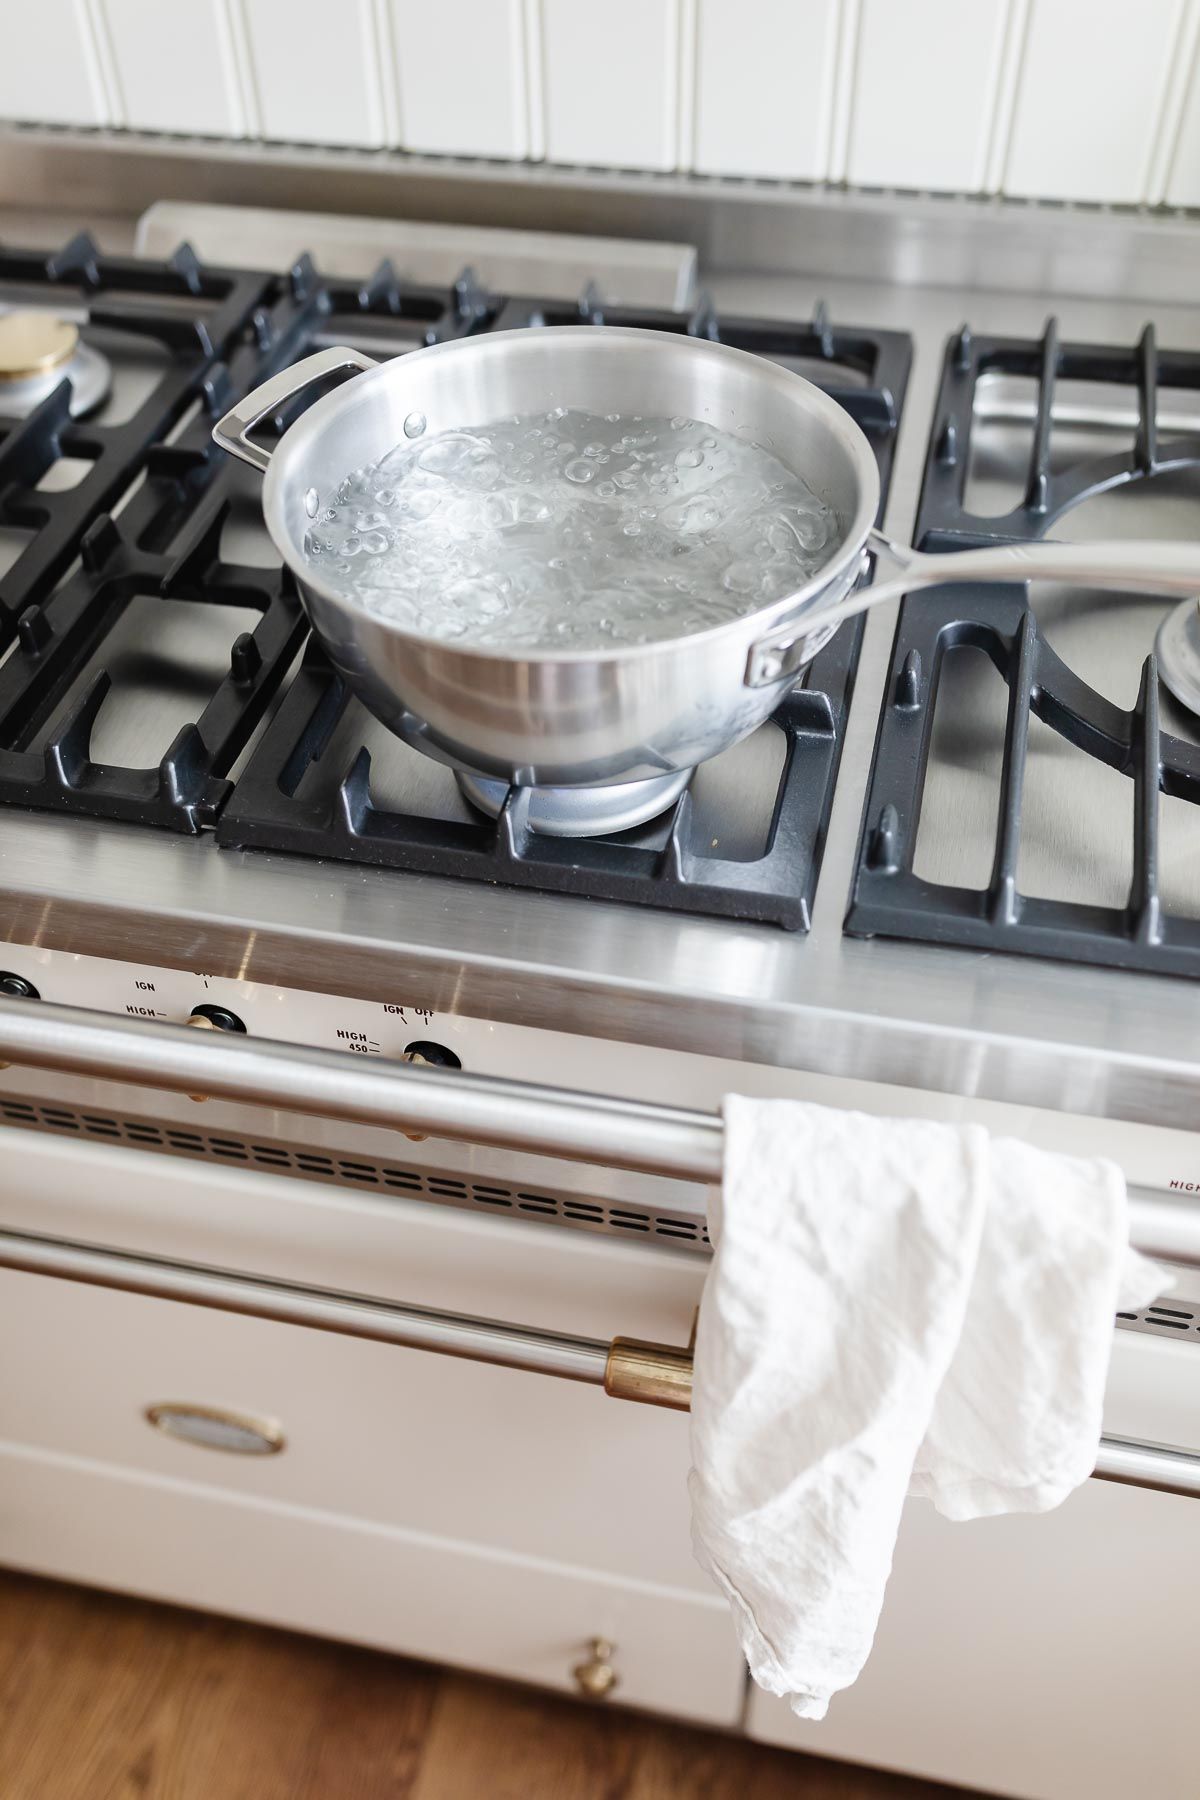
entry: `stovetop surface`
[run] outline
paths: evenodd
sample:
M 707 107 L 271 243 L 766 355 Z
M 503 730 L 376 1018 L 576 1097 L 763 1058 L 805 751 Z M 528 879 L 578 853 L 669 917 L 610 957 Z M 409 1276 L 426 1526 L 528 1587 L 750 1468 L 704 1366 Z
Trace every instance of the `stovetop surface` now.
M 433 1006 L 563 1030 L 811 1068 L 834 1076 L 933 1088 L 1059 1110 L 1098 1113 L 1193 1129 L 1200 1084 L 1195 985 L 1178 978 L 842 934 L 874 741 L 891 653 L 896 609 L 882 608 L 868 619 L 809 934 L 443 880 L 229 849 L 106 823 L 5 813 L 0 894 L 7 935 L 97 954 L 168 961 L 278 983 L 373 995 L 396 988 Z M 901 541 L 911 534 L 945 342 L 969 318 L 975 332 L 1038 340 L 1051 307 L 1041 294 L 730 275 L 711 283 L 715 305 L 734 313 L 806 318 L 823 295 L 833 316 L 912 334 L 916 349 L 884 526 Z M 968 691 L 931 763 L 932 835 L 923 830 L 917 861 L 932 874 L 978 876 L 992 844 L 977 798 L 996 739 Z M 1130 708 L 1162 607 L 1052 596 L 1036 602 L 1053 646 L 1123 708 Z M 1132 345 L 1152 315 L 1161 345 L 1200 350 L 1200 322 L 1193 308 L 1089 298 L 1055 300 L 1063 339 Z M 1039 836 L 1051 846 L 1065 828 L 1072 855 L 1052 854 L 1054 880 L 1078 898 L 1097 875 L 1112 906 L 1125 903 L 1125 817 L 1112 835 L 1089 833 L 1079 803 L 1069 807 L 1067 826 L 1037 827 L 1027 853 L 1037 881 Z M 1024 479 L 1029 426 L 1020 396 L 999 397 L 999 415 L 975 432 L 972 478 L 978 487 Z M 1196 908 L 1186 843 L 1164 859 L 1172 905 Z M 1097 764 L 1071 778 L 1109 795 L 1128 780 Z M 1184 529 L 1169 483 L 1154 487 L 1155 513 Z M 1108 496 L 1071 523 L 1097 534 L 1103 510 L 1128 504 Z

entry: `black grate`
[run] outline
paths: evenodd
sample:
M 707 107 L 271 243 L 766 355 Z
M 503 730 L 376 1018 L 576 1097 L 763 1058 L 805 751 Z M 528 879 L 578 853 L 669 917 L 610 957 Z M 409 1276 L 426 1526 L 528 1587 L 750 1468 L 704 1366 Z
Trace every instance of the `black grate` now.
M 362 283 L 321 278 L 306 258 L 283 276 L 207 269 L 184 247 L 166 265 L 105 258 L 83 237 L 54 257 L 0 249 L 0 295 L 29 292 L 38 305 L 61 296 L 83 310 L 83 336 L 140 332 L 168 349 L 160 382 L 123 424 L 71 420 L 65 383 L 26 421 L 0 419 L 0 524 L 33 532 L 0 586 L 0 689 L 0 801 L 194 832 L 216 825 L 218 842 L 806 928 L 817 877 L 861 638 L 860 620 L 839 631 L 774 718 L 784 744 L 765 844 L 758 853 L 723 857 L 687 793 L 663 821 L 610 838 L 561 841 L 530 829 L 525 796 L 511 792 L 497 821 L 454 807 L 445 818 L 398 809 L 373 794 L 368 721 L 313 644 L 289 683 L 286 678 L 306 631 L 291 581 L 281 570 L 231 561 L 223 548 L 232 511 L 258 508 L 258 481 L 211 445 L 211 422 L 237 395 L 312 350 L 345 339 L 379 356 L 478 331 L 586 323 L 632 325 L 712 338 L 777 360 L 816 380 L 855 416 L 873 443 L 886 495 L 910 361 L 910 341 L 902 334 L 834 328 L 822 307 L 804 323 L 718 317 L 706 300 L 687 313 L 604 307 L 590 288 L 575 306 L 485 293 L 468 270 L 448 290 L 401 282 L 387 263 Z M 132 601 L 183 602 L 259 615 L 253 631 L 229 630 L 228 664 L 208 699 L 138 768 L 91 755 L 98 720 L 122 702 L 105 655 Z M 58 494 L 37 485 L 60 456 L 91 462 L 82 482 Z
M 807 929 L 833 793 L 862 630 L 858 620 L 838 633 L 807 671 L 804 682 L 774 715 L 785 745 L 766 846 L 746 861 L 721 858 L 707 834 L 697 830 L 692 796 L 685 792 L 665 821 L 603 839 L 556 839 L 530 829 L 527 797 L 512 789 L 498 819 L 433 818 L 390 809 L 372 796 L 371 753 L 360 740 L 335 758 L 323 755 L 356 706 L 318 648 L 311 645 L 299 672 L 244 771 L 217 827 L 221 844 L 331 857 L 360 863 Z M 820 381 L 862 425 L 875 449 L 886 495 L 911 354 L 908 337 L 888 332 L 838 331 L 822 310 L 806 324 L 719 318 L 706 301 L 688 314 L 601 306 L 589 291 L 575 307 L 512 298 L 476 313 L 475 329 L 610 323 L 705 336 L 779 360 Z
M 258 483 L 211 442 L 211 424 L 235 397 L 302 354 L 343 315 L 385 321 L 392 341 L 408 332 L 417 343 L 455 335 L 492 321 L 494 309 L 467 275 L 448 292 L 401 285 L 387 263 L 363 285 L 319 281 L 306 258 L 283 277 L 207 268 L 185 246 L 166 264 L 102 257 L 84 236 L 53 257 L 0 248 L 0 293 L 83 311 L 82 337 L 117 353 L 123 340 L 149 340 L 166 348 L 161 374 L 131 417 L 118 423 L 71 419 L 65 379 L 27 419 L 4 418 L 0 393 L 0 526 L 30 531 L 29 541 L 0 580 L 0 653 L 13 646 L 0 667 L 0 801 L 193 833 L 215 822 L 233 790 L 230 772 L 260 723 L 307 633 L 291 578 L 281 569 L 239 565 L 222 557 L 221 544 L 232 507 L 244 501 L 258 508 Z M 227 669 L 204 705 L 141 767 L 113 766 L 90 755 L 95 726 L 114 689 L 104 651 L 131 602 L 140 597 L 258 613 L 254 630 L 229 632 Z M 63 491 L 42 491 L 41 478 L 64 456 L 90 464 L 81 482 Z
M 859 855 L 846 926 L 851 935 L 879 935 L 1060 958 L 1103 966 L 1200 976 L 1200 921 L 1170 913 L 1159 894 L 1159 795 L 1200 801 L 1200 748 L 1160 729 L 1156 658 L 1145 658 L 1137 702 L 1127 711 L 1102 696 L 1068 668 L 1044 637 L 1024 587 L 963 584 L 905 598 L 900 611 L 866 802 Z M 1200 465 L 1200 436 L 1176 435 L 1160 445 L 1157 421 L 1159 388 L 1200 390 L 1200 354 L 1158 350 L 1152 325 L 1128 348 L 1062 343 L 1052 319 L 1040 341 L 975 337 L 965 327 L 947 346 L 914 537 L 919 548 L 936 551 L 1039 538 L 1078 501 L 1140 478 Z M 1024 895 L 1016 884 L 1030 715 L 1134 783 L 1132 879 L 1122 908 Z M 983 650 L 1008 686 L 1008 701 L 994 858 L 988 886 L 978 889 L 938 885 L 915 874 L 913 865 L 941 674 L 946 653 L 965 645 Z M 986 519 L 968 512 L 964 499 L 977 384 L 984 374 L 1032 377 L 1036 384 L 1031 451 L 1023 496 L 1006 516 Z M 1132 390 L 1137 422 L 1129 449 L 1058 468 L 1053 452 L 1055 383 L 1070 379 Z

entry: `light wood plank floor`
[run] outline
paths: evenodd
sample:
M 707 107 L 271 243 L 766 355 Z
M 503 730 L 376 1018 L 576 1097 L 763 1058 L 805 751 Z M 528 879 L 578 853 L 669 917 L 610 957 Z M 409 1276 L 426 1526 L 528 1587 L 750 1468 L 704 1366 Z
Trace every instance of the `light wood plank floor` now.
M 0 1795 L 5 1800 L 955 1800 L 955 1790 L 798 1756 L 616 1710 L 595 1707 L 363 1650 L 0 1571 Z

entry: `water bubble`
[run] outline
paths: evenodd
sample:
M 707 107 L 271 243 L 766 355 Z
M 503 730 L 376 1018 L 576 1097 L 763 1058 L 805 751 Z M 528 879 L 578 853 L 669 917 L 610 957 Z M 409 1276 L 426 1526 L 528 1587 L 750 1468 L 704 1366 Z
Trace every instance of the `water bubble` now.
M 735 561 L 727 566 L 722 575 L 722 584 L 728 591 L 744 593 L 753 591 L 758 584 L 759 576 L 757 564 L 745 561 Z
M 309 518 L 315 518 L 320 504 L 318 490 L 314 487 L 309 487 L 306 491 L 304 498 L 305 509 Z
M 689 469 L 699 467 L 704 461 L 703 452 L 697 447 L 684 447 L 677 452 L 674 459 L 676 466 L 681 469 Z
M 580 484 L 589 483 L 593 478 L 595 473 L 594 466 L 583 457 L 574 459 L 566 464 L 564 472 L 568 480 Z
M 472 455 L 480 446 L 478 438 L 464 432 L 445 432 L 432 439 L 417 457 L 417 466 L 428 473 L 445 477 L 458 475 L 469 466 Z
M 424 433 L 427 427 L 427 418 L 421 411 L 412 411 L 405 417 L 402 428 L 406 438 L 411 440 L 420 436 Z
M 496 530 L 501 530 L 514 524 L 517 517 L 516 506 L 513 499 L 505 495 L 492 494 L 484 503 L 483 518 L 488 526 Z

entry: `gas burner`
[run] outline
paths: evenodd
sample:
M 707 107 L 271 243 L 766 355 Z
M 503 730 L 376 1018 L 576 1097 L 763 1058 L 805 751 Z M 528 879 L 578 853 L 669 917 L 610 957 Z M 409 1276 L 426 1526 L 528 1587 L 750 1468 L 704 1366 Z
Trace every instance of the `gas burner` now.
M 1041 586 L 1031 598 L 1023 583 L 991 587 L 965 582 L 903 600 L 870 779 L 846 931 L 855 936 L 879 935 L 1176 975 L 1200 977 L 1200 624 L 1194 600 L 1162 614 L 1160 602 Z M 965 327 L 947 346 L 913 541 L 935 551 L 1060 536 L 1180 537 L 1195 533 L 1200 504 L 1200 353 L 1160 350 L 1150 325 L 1134 346 L 1061 343 L 1052 320 L 1040 341 L 976 337 Z M 1033 394 L 1015 411 L 1011 394 Z
M 1200 717 L 1200 601 L 1189 599 L 1176 606 L 1162 622 L 1157 633 L 1155 649 L 1161 678 L 1180 704 Z
M 71 381 L 70 415 L 83 418 L 102 404 L 112 387 L 112 370 L 107 358 L 82 340 L 76 326 L 48 312 L 13 311 L 0 314 L 0 414 L 13 418 L 28 417 L 64 379 Z
M 608 786 L 542 787 L 514 790 L 518 803 L 523 804 L 529 828 L 540 835 L 563 838 L 605 837 L 631 830 L 661 815 L 679 799 L 695 771 L 688 769 L 653 778 Z M 511 792 L 507 783 L 459 771 L 456 778 L 464 795 L 477 808 L 494 819 L 499 817 Z

